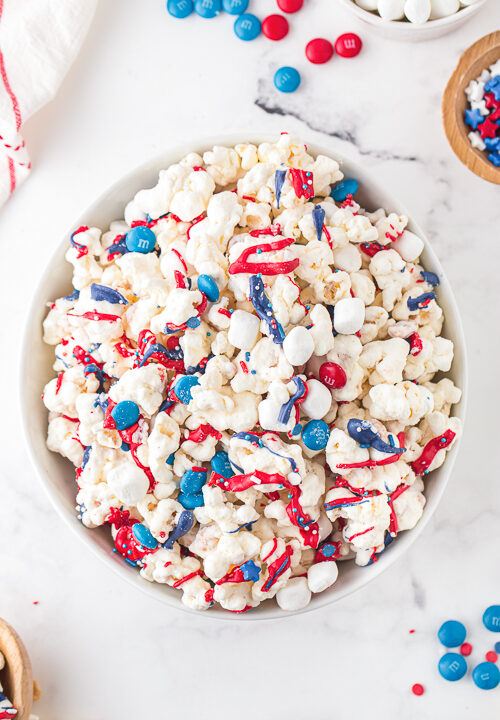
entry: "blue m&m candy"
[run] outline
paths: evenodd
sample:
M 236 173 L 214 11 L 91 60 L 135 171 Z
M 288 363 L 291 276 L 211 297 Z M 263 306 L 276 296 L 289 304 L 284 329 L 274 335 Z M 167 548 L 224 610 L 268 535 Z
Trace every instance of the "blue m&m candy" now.
M 481 689 L 486 690 L 494 689 L 500 684 L 500 671 L 494 663 L 490 662 L 482 662 L 473 670 L 472 677 L 475 684 Z
M 200 326 L 201 322 L 199 318 L 200 317 L 190 317 L 186 322 L 187 327 L 194 329 Z
M 227 13 L 233 15 L 240 15 L 245 12 L 249 4 L 249 0 L 222 0 L 223 9 Z
M 206 19 L 210 19 L 218 15 L 221 11 L 221 0 L 196 0 L 194 7 L 196 13 L 200 16 Z
M 186 494 L 192 494 L 199 493 L 207 480 L 207 471 L 195 470 L 192 469 L 185 472 L 180 483 L 180 491 Z
M 235 20 L 234 29 L 235 34 L 241 39 L 245 41 L 251 41 L 258 37 L 261 31 L 261 24 L 259 19 L 253 14 L 246 13 L 241 15 Z
M 192 399 L 191 391 L 193 387 L 199 384 L 199 380 L 197 376 L 189 375 L 181 378 L 177 381 L 174 387 L 174 392 L 179 401 L 184 404 L 188 405 Z
M 463 656 L 457 653 L 447 653 L 440 658 L 438 665 L 438 671 L 445 680 L 454 682 L 463 678 L 467 671 L 467 664 Z
M 156 549 L 158 543 L 148 528 L 144 524 L 140 523 L 135 523 L 132 528 L 132 532 L 135 537 L 145 548 L 152 549 Z
M 215 281 L 210 275 L 203 274 L 198 277 L 198 288 L 201 292 L 205 294 L 207 298 L 210 302 L 216 302 L 219 300 L 220 294 L 218 287 Z
M 288 66 L 283 66 L 277 70 L 274 76 L 274 85 L 280 92 L 289 93 L 294 92 L 299 87 L 301 80 L 300 73 L 295 68 Z
M 329 426 L 323 420 L 310 420 L 304 427 L 302 431 L 302 440 L 305 446 L 312 450 L 320 450 L 326 448 L 330 434 Z
M 331 191 L 330 196 L 337 202 L 342 202 L 346 199 L 348 195 L 353 195 L 357 192 L 359 188 L 359 184 L 356 180 L 352 179 L 345 179 L 338 183 Z
M 191 14 L 194 9 L 193 0 L 168 0 L 167 5 L 167 10 L 169 14 L 176 18 L 181 19 L 185 18 Z
M 145 226 L 136 226 L 129 231 L 126 236 L 125 242 L 127 249 L 131 252 L 137 252 L 145 254 L 152 252 L 154 250 L 156 243 L 156 237 L 153 231 L 149 228 Z
M 190 510 L 204 505 L 203 493 L 199 492 L 190 494 L 179 492 L 177 497 L 177 501 L 185 508 Z
M 438 637 L 440 642 L 446 647 L 450 648 L 459 646 L 464 642 L 466 635 L 466 628 L 461 622 L 453 620 L 448 620 L 442 624 L 438 631 Z
M 138 406 L 134 401 L 120 401 L 111 411 L 111 416 L 115 423 L 117 430 L 121 431 L 130 427 L 136 423 L 140 416 L 140 412 Z
M 234 474 L 230 463 L 228 454 L 223 451 L 216 452 L 211 461 L 212 470 L 227 479 L 231 478 Z
M 483 615 L 483 623 L 487 629 L 493 632 L 500 632 L 500 605 L 492 605 L 486 609 Z

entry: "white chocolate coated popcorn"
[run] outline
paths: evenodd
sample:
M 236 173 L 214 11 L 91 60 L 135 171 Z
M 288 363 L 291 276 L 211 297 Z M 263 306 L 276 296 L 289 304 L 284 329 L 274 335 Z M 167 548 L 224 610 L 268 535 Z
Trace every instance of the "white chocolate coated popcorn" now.
M 354 556 L 357 565 L 368 565 L 401 531 L 415 527 L 425 507 L 425 476 L 443 463 L 461 428 L 451 411 L 462 393 L 446 376 L 453 362 L 454 344 L 440 334 L 444 319 L 433 277 L 418 264 L 424 242 L 408 228 L 408 218 L 381 209 L 368 213 L 352 198 L 336 205 L 329 192 L 343 176 L 335 159 L 310 156 L 303 142 L 285 133 L 274 143 L 217 146 L 201 155 L 193 153 L 161 172 L 156 186 L 138 192 L 124 208 L 125 218 L 103 229 L 79 227 L 72 236 L 66 258 L 73 266 L 73 293 L 52 303 L 44 323 L 44 342 L 55 347 L 54 378 L 48 380 L 43 396 L 48 412 L 47 446 L 75 465 L 78 516 L 89 529 L 107 525 L 116 551 L 147 580 L 171 586 L 190 609 L 206 610 L 215 604 L 229 612 L 246 612 L 272 597 L 284 611 L 298 611 L 334 584 L 342 568 L 338 560 Z M 404 13 L 404 3 L 394 4 L 391 13 Z M 364 8 L 373 10 L 377 4 L 362 0 Z

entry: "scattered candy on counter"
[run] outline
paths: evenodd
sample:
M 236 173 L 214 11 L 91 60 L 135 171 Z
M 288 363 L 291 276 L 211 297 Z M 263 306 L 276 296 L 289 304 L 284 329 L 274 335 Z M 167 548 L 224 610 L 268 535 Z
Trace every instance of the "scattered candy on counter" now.
M 465 91 L 469 105 L 465 112 L 464 122 L 470 129 L 468 136 L 473 148 L 484 153 L 489 162 L 496 167 L 500 167 L 500 59 L 484 71 L 476 79 L 471 81 Z
M 358 6 L 365 10 L 379 14 L 385 21 L 396 21 L 407 20 L 414 24 L 422 24 L 426 22 L 440 19 L 454 14 L 458 11 L 476 3 L 480 0 L 353 0 Z
M 233 28 L 237 37 L 246 42 L 256 39 L 261 33 L 267 38 L 273 41 L 280 41 L 289 34 L 289 21 L 281 14 L 270 14 L 261 22 L 255 15 L 246 12 L 249 5 L 249 0 L 221 0 L 190 0 L 167 0 L 166 6 L 169 14 L 178 19 L 184 19 L 194 12 L 205 19 L 211 19 L 220 14 L 222 10 L 228 14 L 237 16 Z M 307 43 L 305 50 L 306 58 L 313 64 L 324 64 L 332 58 L 335 52 L 342 58 L 352 58 L 358 55 L 362 48 L 362 42 L 358 35 L 351 33 L 344 33 L 337 38 L 334 45 L 326 38 L 314 38 Z M 301 78 L 298 69 L 284 65 L 275 72 L 274 83 L 277 90 L 286 93 L 294 92 L 300 86 Z M 155 248 L 148 245 L 152 238 L 142 236 L 142 232 L 148 228 L 138 227 L 137 240 L 132 232 L 127 233 L 132 236 L 127 242 L 128 251 L 133 252 L 138 244 L 143 249 L 136 250 L 147 254 Z M 277 0 L 278 8 L 283 12 L 290 14 L 298 12 L 303 7 L 303 0 Z
M 437 633 L 440 642 L 447 648 L 454 648 L 460 646 L 460 654 L 453 652 L 447 652 L 440 659 L 438 665 L 439 672 L 444 679 L 453 682 L 462 679 L 467 672 L 467 664 L 465 657 L 470 656 L 474 647 L 469 643 L 464 641 L 466 636 L 466 628 L 461 622 L 454 620 L 448 620 L 442 624 Z M 477 665 L 472 672 L 472 680 L 479 689 L 488 690 L 496 688 L 500 683 L 500 671 L 496 664 L 498 660 L 497 650 L 500 650 L 500 642 L 496 642 L 494 651 L 488 651 L 485 655 L 485 660 Z M 492 632 L 500 632 L 500 605 L 492 605 L 486 609 L 483 615 L 483 625 Z
M 423 695 L 425 691 L 423 685 L 419 683 L 415 683 L 412 687 L 412 693 L 417 696 L 419 696 Z

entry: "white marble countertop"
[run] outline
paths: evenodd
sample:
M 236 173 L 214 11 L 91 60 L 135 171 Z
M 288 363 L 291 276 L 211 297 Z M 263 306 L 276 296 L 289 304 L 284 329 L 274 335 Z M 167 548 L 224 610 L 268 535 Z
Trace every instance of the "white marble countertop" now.
M 119 720 L 186 717 L 291 720 L 308 718 L 434 720 L 438 716 L 492 720 L 498 716 L 499 690 L 488 694 L 475 688 L 470 677 L 453 686 L 440 679 L 435 666 L 440 652 L 434 632 L 442 620 L 453 616 L 466 622 L 474 649 L 472 664 L 481 660 L 496 638 L 480 626 L 484 607 L 500 600 L 498 523 L 500 499 L 496 446 L 499 336 L 493 309 L 498 306 L 499 228 L 499 188 L 481 181 L 458 162 L 446 143 L 440 117 L 440 96 L 462 50 L 500 24 L 500 3 L 491 1 L 475 18 L 450 36 L 420 44 L 404 44 L 380 38 L 331 0 L 308 0 L 305 11 L 291 17 L 293 30 L 281 44 L 261 39 L 245 45 L 233 36 L 230 18 L 172 20 L 160 0 L 108 0 L 101 2 L 91 32 L 57 99 L 28 123 L 25 133 L 35 171 L 2 212 L 0 223 L 0 289 L 3 307 L 1 369 L 3 406 L 0 520 L 0 614 L 17 628 L 27 643 L 44 696 L 35 709 L 43 720 Z M 164 147 L 204 135 L 256 129 L 275 132 L 286 129 L 330 145 L 367 163 L 376 178 L 399 196 L 428 232 L 456 291 L 465 326 L 470 362 L 470 401 L 466 433 L 453 478 L 432 521 L 407 555 L 367 588 L 327 609 L 273 623 L 226 624 L 169 610 L 116 578 L 75 538 L 53 510 L 27 459 L 20 427 L 16 381 L 21 332 L 33 288 L 51 252 L 83 208 L 124 172 Z M 302 54 L 307 39 L 319 35 L 333 38 L 349 29 L 361 33 L 366 47 L 356 60 L 335 59 L 325 66 L 309 66 Z M 302 89 L 289 97 L 272 89 L 273 71 L 281 64 L 296 64 L 303 72 Z M 274 2 L 251 0 L 261 18 Z M 426 685 L 424 697 L 414 697 L 409 689 L 416 681 Z

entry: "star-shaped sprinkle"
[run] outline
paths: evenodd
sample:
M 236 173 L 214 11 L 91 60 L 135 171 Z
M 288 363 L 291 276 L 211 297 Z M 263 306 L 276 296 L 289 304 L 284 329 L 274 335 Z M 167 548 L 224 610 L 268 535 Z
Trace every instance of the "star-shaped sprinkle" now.
M 488 155 L 488 157 L 489 161 L 496 167 L 500 167 L 500 153 L 492 153 Z
M 481 100 L 476 102 L 474 101 L 471 102 L 471 107 L 473 110 L 477 110 L 476 109 L 480 112 L 482 116 L 487 116 L 489 113 L 486 103 L 484 99 Z
M 482 138 L 491 138 L 496 136 L 500 129 L 497 124 L 491 121 L 489 117 L 487 117 L 482 124 L 477 125 L 477 128 L 480 132 Z
M 476 148 L 481 151 L 485 150 L 487 146 L 481 137 L 478 132 L 469 132 L 468 136 L 471 143 L 472 147 Z
M 485 104 L 487 108 L 493 108 L 498 109 L 500 106 L 500 101 L 496 100 L 494 95 L 491 93 L 487 93 L 484 97 Z
M 486 138 L 484 142 L 486 149 L 496 151 L 500 151 L 500 135 L 499 137 L 491 138 Z
M 250 581 L 254 582 L 258 581 L 260 575 L 261 569 L 251 560 L 249 560 L 240 566 L 245 581 Z
M 477 129 L 479 125 L 483 122 L 483 117 L 478 109 L 471 110 L 467 109 L 465 112 L 465 122 L 475 130 Z

